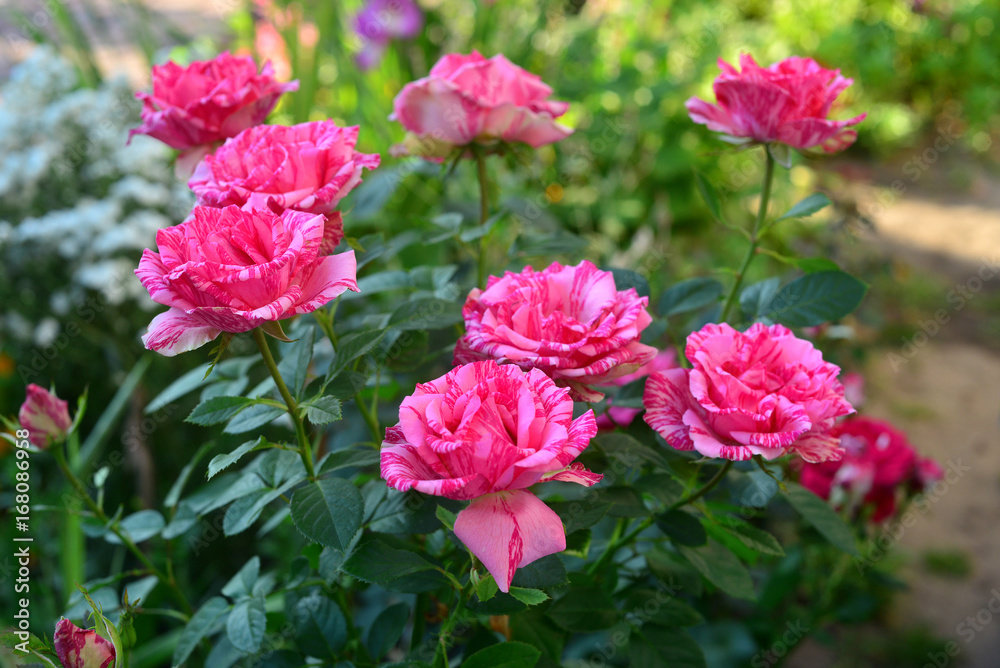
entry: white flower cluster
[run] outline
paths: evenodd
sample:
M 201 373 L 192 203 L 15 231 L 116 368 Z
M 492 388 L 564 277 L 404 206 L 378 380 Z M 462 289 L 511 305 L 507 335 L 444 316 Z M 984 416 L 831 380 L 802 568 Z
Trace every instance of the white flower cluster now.
M 22 296 L 30 276 L 31 313 L 10 312 L 19 300 L 0 305 L 0 337 L 37 341 L 51 335 L 53 317 L 65 316 L 92 291 L 100 291 L 108 303 L 119 304 L 129 300 L 147 309 L 154 306 L 132 273 L 144 248 L 154 247 L 156 230 L 182 221 L 194 202 L 188 187 L 174 178 L 170 150 L 159 142 L 140 135 L 127 145 L 128 130 L 138 125 L 139 105 L 125 80 L 110 81 L 95 89 L 80 88 L 74 68 L 49 47 L 37 47 L 0 88 L 0 284 Z M 25 318 L 36 326 L 24 327 Z

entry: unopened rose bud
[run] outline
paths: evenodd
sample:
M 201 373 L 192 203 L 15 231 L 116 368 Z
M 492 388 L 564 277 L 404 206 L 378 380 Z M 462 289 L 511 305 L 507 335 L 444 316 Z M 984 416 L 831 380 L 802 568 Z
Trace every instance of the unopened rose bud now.
M 93 630 L 85 630 L 75 626 L 70 620 L 61 619 L 57 624 L 54 636 L 54 643 L 57 656 L 64 668 L 107 668 L 114 664 L 116 658 L 114 646 L 110 642 L 99 635 Z
M 27 396 L 19 411 L 18 419 L 22 427 L 29 431 L 29 441 L 38 448 L 45 448 L 52 443 L 56 443 L 62 441 L 72 423 L 68 410 L 67 402 L 58 398 L 52 393 L 34 384 L 29 384 L 27 388 Z

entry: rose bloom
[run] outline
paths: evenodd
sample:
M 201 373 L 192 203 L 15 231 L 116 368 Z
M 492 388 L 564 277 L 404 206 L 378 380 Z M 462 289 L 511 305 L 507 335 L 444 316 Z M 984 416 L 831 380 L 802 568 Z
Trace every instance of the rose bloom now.
M 669 348 L 659 352 L 653 359 L 635 372 L 614 380 L 611 384 L 621 387 L 646 377 L 652 373 L 678 367 L 676 352 Z M 598 415 L 596 419 L 600 431 L 614 430 L 617 426 L 628 427 L 637 416 L 641 413 L 642 409 L 613 406 L 613 400 L 609 398 L 606 412 Z
M 216 207 L 236 205 L 257 209 L 294 210 L 327 216 L 325 242 L 321 254 L 330 254 L 343 237 L 342 216 L 334 207 L 361 181 L 363 168 L 374 169 L 380 164 L 380 155 L 359 153 L 354 150 L 359 134 L 359 127 L 340 128 L 332 121 L 317 121 L 292 126 L 264 125 L 245 130 L 200 162 L 188 184 L 197 196 L 199 204 Z
M 836 506 L 866 507 L 871 509 L 871 521 L 879 522 L 895 515 L 898 497 L 904 493 L 921 490 L 941 478 L 944 472 L 934 460 L 919 458 L 905 435 L 886 422 L 866 417 L 853 417 L 839 423 L 830 434 L 840 438 L 845 454 L 841 461 L 800 465 L 800 481 L 802 485 L 824 499 L 832 500 Z
M 445 156 L 454 146 L 464 146 L 474 143 L 490 145 L 500 141 L 525 143 L 535 148 L 556 142 L 571 134 L 572 130 L 554 121 L 566 112 L 569 103 L 547 100 L 553 90 L 538 77 L 513 64 L 501 54 L 487 59 L 474 50 L 470 55 L 446 54 L 432 69 L 428 77 L 407 84 L 395 98 L 393 118 L 419 139 L 442 150 Z M 421 151 L 431 150 L 427 145 Z
M 69 414 L 67 401 L 59 399 L 55 394 L 35 384 L 28 384 L 26 391 L 26 398 L 19 411 L 18 420 L 21 426 L 29 432 L 29 441 L 38 448 L 45 448 L 51 443 L 57 443 L 65 439 L 66 433 L 72 424 L 72 420 Z
M 592 410 L 573 420 L 573 401 L 540 370 L 525 372 L 515 366 L 485 361 L 460 366 L 434 381 L 418 385 L 413 394 L 402 401 L 398 426 L 387 429 L 381 453 L 381 474 L 390 487 L 403 491 L 410 490 L 472 502 L 457 515 L 454 533 L 487 568 L 502 591 L 508 592 L 515 570 L 547 555 L 565 550 L 565 530 L 558 515 L 526 489 L 536 483 L 557 480 L 591 486 L 603 478 L 574 461 L 597 431 Z
M 811 462 L 839 460 L 843 452 L 838 437 L 829 434 L 836 418 L 853 411 L 837 378 L 840 368 L 823 360 L 821 352 L 780 325 L 767 326 L 757 323 L 742 334 L 727 324 L 710 324 L 689 335 L 685 353 L 694 368 L 669 370 L 652 374 L 647 381 L 643 402 L 646 408 L 645 421 L 673 447 L 684 451 L 693 449 L 706 456 L 740 461 L 758 454 L 769 460 L 792 452 Z
M 116 656 L 113 644 L 99 635 L 93 630 L 80 629 L 67 619 L 61 619 L 57 624 L 53 639 L 56 654 L 63 668 L 107 668 L 115 662 Z
M 827 70 L 808 58 L 792 57 L 765 68 L 760 67 L 749 54 L 740 56 L 741 72 L 720 59 L 719 66 L 723 73 L 715 79 L 713 86 L 717 101 L 714 105 L 695 97 L 687 99 L 686 106 L 693 121 L 733 138 L 742 138 L 763 143 L 777 142 L 799 149 L 820 148 L 828 153 L 843 150 L 855 141 L 858 132 L 848 127 L 863 121 L 865 113 L 848 120 L 836 121 L 827 118 L 832 104 L 839 94 L 854 82 L 842 76 L 839 70 Z
M 501 278 L 490 276 L 485 290 L 472 289 L 463 308 L 466 332 L 457 342 L 454 358 L 456 364 L 482 359 L 494 359 L 502 363 L 514 363 L 526 369 L 539 368 L 558 383 L 572 389 L 574 398 L 590 401 L 600 400 L 604 395 L 590 386 L 611 383 L 617 378 L 633 373 L 656 356 L 656 349 L 639 342 L 641 333 L 652 321 L 646 309 L 648 298 L 639 296 L 634 288 L 618 292 L 612 274 L 584 261 L 574 267 L 554 263 L 540 273 L 527 266 L 521 273 L 508 272 Z
M 198 206 L 186 223 L 157 231 L 159 253 L 146 249 L 135 273 L 154 301 L 172 308 L 154 318 L 142 340 L 147 348 L 168 356 L 194 349 L 216 338 L 222 332 L 246 332 L 261 325 L 317 310 L 348 289 L 358 292 L 354 251 L 333 255 L 319 254 L 324 240 L 324 216 L 290 210 L 277 214 L 267 209 L 245 210 L 235 206 L 216 208 Z
M 220 142 L 264 121 L 283 93 L 298 89 L 298 81 L 279 83 L 275 78 L 270 63 L 265 63 L 259 74 L 254 60 L 249 57 L 237 58 L 226 52 L 211 60 L 195 62 L 186 67 L 170 62 L 152 68 L 153 92 L 149 93 L 139 92 L 135 96 L 143 101 L 142 125 L 129 134 L 147 134 L 180 151 Z
M 424 17 L 418 5 L 412 0 L 368 0 L 354 20 L 354 30 L 364 44 L 355 59 L 362 69 L 370 69 L 379 63 L 390 41 L 394 39 L 409 39 L 418 36 L 424 24 Z

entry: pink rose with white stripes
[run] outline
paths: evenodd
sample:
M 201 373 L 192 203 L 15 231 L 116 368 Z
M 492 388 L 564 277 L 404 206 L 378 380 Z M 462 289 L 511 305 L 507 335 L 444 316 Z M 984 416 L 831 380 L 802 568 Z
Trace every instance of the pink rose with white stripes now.
M 726 324 L 710 324 L 689 335 L 685 352 L 693 368 L 678 368 L 652 374 L 647 381 L 644 397 L 645 421 L 678 450 L 695 450 L 706 456 L 740 461 L 758 454 L 769 460 L 793 452 L 809 462 L 839 460 L 844 453 L 837 436 L 829 434 L 836 418 L 855 411 L 844 397 L 844 388 L 837 379 L 840 368 L 823 360 L 822 352 L 781 325 L 765 326 L 759 322 L 743 333 Z
M 792 57 L 765 68 L 760 67 L 750 54 L 740 56 L 740 71 L 720 59 L 719 66 L 722 71 L 713 84 L 717 102 L 713 104 L 695 97 L 688 99 L 685 105 L 692 120 L 731 137 L 765 143 L 777 142 L 798 149 L 820 148 L 829 153 L 845 149 L 856 140 L 857 132 L 849 127 L 861 122 L 867 115 L 862 114 L 850 119 L 838 121 L 827 119 L 833 102 L 854 80 L 840 76 L 840 70 L 826 70 L 810 58 Z
M 490 276 L 485 290 L 472 289 L 463 308 L 466 332 L 457 342 L 454 358 L 456 364 L 482 359 L 494 359 L 502 363 L 514 363 L 526 369 L 537 368 L 561 385 L 569 387 L 577 400 L 599 401 L 604 395 L 593 388 L 634 372 L 656 356 L 658 350 L 640 342 L 641 333 L 652 321 L 646 309 L 648 298 L 639 296 L 633 287 L 619 292 L 611 272 L 601 270 L 585 260 L 574 267 L 554 263 L 541 272 L 527 266 L 521 273 L 507 272 L 502 278 Z
M 438 379 L 420 385 L 401 403 L 399 424 L 387 430 L 381 453 L 381 474 L 390 486 L 401 491 L 414 489 L 424 493 L 472 502 L 457 515 L 454 533 L 487 568 L 503 592 L 508 591 L 516 569 L 566 548 L 565 530 L 558 515 L 526 489 L 537 483 L 556 480 L 591 486 L 603 478 L 574 461 L 598 431 L 592 410 L 573 420 L 573 402 L 566 391 L 537 369 L 525 372 L 515 366 L 485 361 L 460 366 Z
M 248 331 L 261 325 L 317 310 L 347 290 L 358 291 L 354 251 L 332 255 L 322 255 L 325 216 L 289 210 L 279 215 L 267 209 L 245 211 L 233 205 L 224 208 L 196 207 L 187 222 L 157 231 L 159 253 L 146 249 L 135 272 L 153 300 L 171 308 L 154 318 L 142 340 L 147 348 L 168 356 L 195 349 L 216 338 L 222 332 L 236 333 Z
M 258 209 L 292 210 L 325 215 L 327 219 L 323 254 L 330 253 L 343 237 L 342 215 L 335 208 L 345 196 L 361 182 L 363 168 L 374 169 L 380 165 L 379 154 L 364 154 L 354 150 L 359 136 L 359 126 L 341 128 L 331 121 L 318 121 L 289 126 L 267 125 L 250 128 L 231 139 L 199 163 L 189 183 L 200 204 L 215 207 L 235 205 Z
M 61 619 L 57 624 L 53 638 L 56 655 L 64 668 L 107 668 L 116 662 L 116 654 L 113 644 L 99 635 L 93 630 L 87 630 L 77 627 L 69 619 Z
M 29 384 L 26 389 L 26 398 L 19 410 L 18 419 L 21 426 L 29 431 L 29 441 L 38 448 L 44 448 L 53 443 L 58 443 L 65 439 L 67 432 L 72 424 L 67 401 L 60 399 L 53 393 L 35 384 Z

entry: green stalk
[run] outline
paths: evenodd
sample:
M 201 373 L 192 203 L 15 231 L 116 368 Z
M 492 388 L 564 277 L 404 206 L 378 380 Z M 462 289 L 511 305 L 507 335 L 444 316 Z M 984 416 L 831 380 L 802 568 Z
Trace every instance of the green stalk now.
M 146 554 L 135 544 L 127 534 L 123 533 L 115 522 L 108 527 L 119 539 L 122 543 L 143 565 L 147 570 L 169 589 L 175 600 L 180 606 L 185 614 L 189 617 L 193 614 L 193 610 L 185 595 L 179 588 L 175 580 L 156 567 Z M 101 507 L 95 503 L 80 480 L 70 468 L 60 445 L 50 449 L 59 467 L 77 494 L 78 499 L 82 500 L 90 509 L 98 520 L 104 524 L 108 524 L 109 519 Z
M 76 583 L 83 584 L 85 580 L 84 564 L 86 560 L 85 551 L 85 539 L 82 530 L 79 512 L 83 506 L 80 499 L 73 497 L 67 501 L 67 511 L 63 519 L 60 538 L 60 562 L 64 591 L 67 602 L 72 592 L 76 591 Z M 74 471 L 79 468 L 80 460 L 80 446 L 78 434 L 74 431 L 69 436 L 66 443 L 66 447 L 68 455 L 68 468 Z
M 480 227 L 485 226 L 489 216 L 488 181 L 485 158 L 481 150 L 477 148 L 474 151 L 476 160 L 480 193 Z M 487 235 L 483 234 L 480 238 L 477 271 L 477 286 L 485 288 L 487 270 L 486 267 Z
M 765 146 L 766 164 L 762 187 L 760 206 L 750 234 L 750 245 L 721 313 L 720 322 L 725 321 L 734 303 L 747 271 L 755 256 L 760 241 L 759 234 L 766 216 L 772 188 L 775 161 Z
M 272 377 L 286 406 L 294 425 L 299 446 L 298 450 L 308 476 L 311 480 L 316 477 L 311 444 L 306 434 L 305 427 L 298 410 L 298 405 L 284 381 L 272 355 L 263 330 L 259 327 L 252 330 L 252 336 L 260 351 L 264 362 Z

